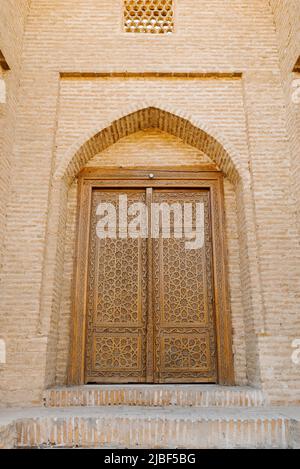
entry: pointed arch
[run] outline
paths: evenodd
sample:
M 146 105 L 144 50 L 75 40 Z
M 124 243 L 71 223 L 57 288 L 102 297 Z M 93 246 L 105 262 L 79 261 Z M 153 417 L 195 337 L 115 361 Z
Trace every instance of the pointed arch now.
M 57 326 L 60 308 L 61 289 L 63 274 L 63 254 L 65 239 L 68 192 L 71 184 L 81 170 L 92 158 L 123 138 L 139 131 L 155 128 L 179 138 L 185 143 L 205 153 L 219 168 L 235 187 L 236 193 L 240 201 L 240 209 L 238 219 L 242 248 L 240 255 L 241 269 L 243 277 L 242 281 L 246 292 L 252 291 L 255 286 L 258 274 L 257 255 L 257 241 L 255 237 L 255 221 L 253 217 L 253 211 L 249 168 L 243 164 L 241 158 L 232 145 L 225 141 L 212 126 L 203 123 L 180 111 L 169 108 L 162 109 L 160 103 L 145 103 L 130 108 L 120 114 L 115 115 L 97 129 L 85 135 L 72 145 L 58 163 L 54 172 L 50 197 L 47 228 L 47 239 L 44 262 L 43 279 L 40 300 L 40 318 L 37 332 L 48 337 L 47 350 L 47 363 L 45 377 L 45 388 L 55 383 L 56 375 L 57 345 L 58 330 Z M 255 331 L 260 327 L 260 318 L 254 322 L 254 315 L 252 296 L 246 293 L 243 298 L 248 330 L 247 339 L 256 341 Z M 259 373 L 259 363 L 252 360 L 249 364 L 248 372 L 250 382 L 256 380 Z M 261 298 L 256 294 L 256 311 L 261 305 Z M 252 259 L 251 266 L 248 259 Z
M 233 148 L 229 147 L 228 143 L 223 142 L 222 137 L 218 136 L 216 131 L 203 123 L 196 121 L 182 113 L 175 113 L 170 109 L 163 109 L 152 106 L 148 106 L 139 109 L 133 110 L 118 117 L 111 121 L 104 124 L 100 130 L 85 135 L 83 139 L 72 146 L 65 155 L 58 166 L 54 177 L 58 179 L 63 178 L 72 181 L 89 160 L 97 154 L 101 152 L 121 139 L 139 131 L 151 128 L 156 128 L 179 138 L 185 143 L 196 148 L 209 156 L 218 166 L 229 179 L 236 185 L 241 176 L 242 170 L 238 162 L 238 158 Z

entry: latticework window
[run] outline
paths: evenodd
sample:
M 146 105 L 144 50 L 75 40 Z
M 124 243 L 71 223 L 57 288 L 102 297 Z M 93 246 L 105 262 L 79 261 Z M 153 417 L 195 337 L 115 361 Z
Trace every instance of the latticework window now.
M 173 0 L 124 0 L 124 26 L 126 32 L 141 33 L 148 33 L 157 34 L 172 33 L 174 28 L 174 21 Z

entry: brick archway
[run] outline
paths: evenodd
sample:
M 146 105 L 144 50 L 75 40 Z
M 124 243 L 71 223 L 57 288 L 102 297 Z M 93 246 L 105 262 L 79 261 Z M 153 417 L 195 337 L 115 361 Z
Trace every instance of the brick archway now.
M 243 282 L 246 287 L 245 292 L 251 291 L 254 287 L 259 270 L 255 263 L 249 264 L 249 258 L 257 259 L 253 209 L 251 202 L 251 196 L 249 172 L 242 167 L 237 154 L 222 138 L 218 136 L 215 130 L 180 113 L 150 105 L 142 108 L 132 109 L 102 125 L 101 129 L 90 133 L 74 144 L 66 153 L 57 166 L 54 172 L 50 201 L 48 221 L 48 226 L 43 279 L 40 302 L 40 314 L 39 333 L 48 337 L 48 350 L 45 377 L 45 388 L 55 384 L 56 374 L 57 346 L 58 338 L 58 319 L 60 312 L 61 287 L 63 274 L 63 263 L 68 193 L 70 186 L 77 175 L 90 159 L 123 138 L 141 130 L 156 128 L 179 138 L 185 143 L 200 150 L 211 158 L 235 187 L 237 197 L 241 207 L 239 217 L 241 243 L 243 247 L 241 254 L 242 271 L 244 276 Z M 250 326 L 246 336 L 252 351 L 256 338 L 256 331 L 262 327 L 258 319 L 254 321 L 252 296 L 245 293 L 244 310 L 246 321 Z M 250 366 L 248 373 L 249 379 L 257 384 L 260 380 L 259 363 L 249 360 Z M 260 299 L 256 296 L 255 307 L 259 307 Z
M 175 113 L 171 110 L 163 109 L 153 106 L 147 107 L 135 110 L 123 115 L 104 125 L 101 130 L 90 133 L 84 137 L 83 142 L 76 142 L 68 151 L 60 163 L 55 173 L 55 178 L 59 179 L 63 177 L 70 181 L 74 178 L 90 159 L 96 154 L 101 152 L 122 138 L 139 131 L 151 128 L 155 128 L 170 134 L 180 139 L 185 143 L 196 148 L 209 156 L 218 166 L 234 185 L 238 183 L 243 171 L 239 164 L 235 151 L 229 147 L 228 143 L 222 142 L 222 138 L 217 135 L 217 131 L 180 113 Z

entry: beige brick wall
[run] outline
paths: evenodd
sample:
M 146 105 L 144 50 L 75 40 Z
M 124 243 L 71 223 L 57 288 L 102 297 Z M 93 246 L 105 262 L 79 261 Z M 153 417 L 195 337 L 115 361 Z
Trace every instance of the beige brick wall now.
M 10 68 L 10 71 L 2 71 L 0 65 L 0 76 L 5 80 L 6 88 L 6 102 L 0 105 L 0 297 L 3 293 L 1 282 L 1 274 L 3 263 L 3 255 L 5 249 L 4 239 L 8 201 L 12 190 L 10 185 L 12 161 L 12 155 L 14 147 L 17 122 L 19 95 L 19 86 L 21 74 L 22 61 L 23 38 L 30 2 L 29 0 L 18 0 L 18 2 L 11 0 L 1 0 L 0 9 L 0 48 Z M 7 331 L 4 325 L 6 318 L 5 310 L 0 310 L 0 339 L 8 339 Z M 0 403 L 3 394 L 7 394 L 6 382 L 1 375 L 5 368 L 0 364 Z M 15 360 L 16 356 L 12 359 Z
M 300 336 L 300 322 L 298 309 L 299 249 L 295 223 L 295 206 L 291 192 L 293 158 L 277 34 L 271 6 L 279 11 L 282 3 L 263 0 L 201 0 L 201 9 L 191 0 L 176 0 L 176 33 L 167 36 L 127 35 L 121 31 L 121 0 L 83 1 L 55 0 L 32 0 L 25 35 L 17 126 L 14 139 L 12 193 L 7 208 L 7 228 L 0 305 L 1 321 L 8 348 L 8 363 L 2 370 L 3 403 L 38 402 L 44 386 L 64 381 L 67 345 L 72 233 L 75 213 L 75 186 L 71 188 L 67 212 L 68 186 L 52 176 L 91 135 L 132 109 L 156 106 L 187 117 L 221 140 L 229 150 L 229 157 L 239 174 L 239 182 L 227 178 L 225 187 L 229 239 L 231 298 L 235 334 L 236 366 L 238 380 L 264 386 L 274 400 L 293 401 L 300 388 L 299 367 L 291 362 L 291 341 Z M 147 148 L 145 140 L 133 135 L 126 143 L 126 152 L 138 145 Z M 116 158 L 123 141 L 105 151 Z M 138 76 L 146 72 L 167 73 L 164 77 Z M 197 151 L 183 150 L 182 158 L 196 157 Z M 171 75 L 177 72 L 199 74 L 179 78 Z M 130 72 L 135 76 L 111 76 L 111 72 L 119 73 Z M 69 72 L 72 76 L 62 78 L 58 72 Z
M 2 0 L 0 8 L 0 48 L 10 68 L 8 72 L 0 69 L 0 76 L 5 80 L 6 88 L 6 103 L 0 104 L 0 269 L 1 271 L 3 248 L 3 239 L 5 222 L 6 208 L 9 190 L 9 182 L 11 162 L 11 155 L 14 142 L 14 134 L 16 123 L 18 96 L 18 90 L 20 77 L 23 41 L 23 37 L 27 15 L 29 11 L 30 0 L 20 0 L 16 2 L 12 0 Z
M 277 44 L 283 94 L 286 108 L 285 123 L 287 134 L 288 148 L 286 152 L 286 165 L 289 165 L 290 179 L 290 185 L 288 191 L 288 200 L 292 213 L 292 218 L 290 226 L 290 232 L 291 236 L 300 237 L 300 158 L 299 150 L 300 140 L 300 104 L 293 102 L 293 95 L 295 91 L 293 84 L 294 80 L 300 79 L 300 74 L 293 73 L 293 69 L 300 54 L 300 4 L 298 0 L 270 0 L 271 9 L 273 13 L 277 39 Z M 284 326 L 285 333 L 278 337 L 277 342 L 277 349 L 281 351 L 282 363 L 288 366 L 290 359 L 288 349 L 288 345 L 293 338 L 300 337 L 300 316 L 299 312 L 300 298 L 300 279 L 299 270 L 300 260 L 299 249 L 292 252 L 293 261 L 291 266 L 292 274 L 286 277 L 290 287 L 289 293 L 295 304 L 294 315 L 294 319 L 290 322 L 294 325 L 295 333 L 290 335 Z M 289 384 L 292 389 L 298 389 L 299 365 L 294 365 Z M 282 373 L 278 368 L 268 375 L 267 379 L 270 384 L 272 380 L 279 380 Z M 264 346 L 266 359 L 266 364 L 273 360 L 270 350 L 269 339 Z
M 287 127 L 289 139 L 291 157 L 290 164 L 291 175 L 293 187 L 293 192 L 298 228 L 300 233 L 300 183 L 299 179 L 300 163 L 299 147 L 300 139 L 300 104 L 293 102 L 292 96 L 295 90 L 292 85 L 294 80 L 300 78 L 300 74 L 292 73 L 297 60 L 300 56 L 300 9 L 298 0 L 269 0 L 274 14 L 277 37 L 283 90 L 287 108 Z

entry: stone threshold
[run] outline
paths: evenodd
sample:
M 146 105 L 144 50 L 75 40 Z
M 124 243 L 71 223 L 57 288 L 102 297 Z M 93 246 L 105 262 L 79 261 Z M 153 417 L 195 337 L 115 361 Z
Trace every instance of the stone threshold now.
M 45 448 L 49 447 L 68 448 L 200 448 L 300 448 L 300 407 L 277 407 L 253 408 L 199 408 L 195 409 L 183 408 L 163 408 L 116 406 L 114 407 L 48 408 L 6 409 L 0 412 L 0 447 L 35 448 Z
M 261 390 L 245 386 L 241 387 L 237 386 L 232 387 L 213 385 L 159 385 L 140 384 L 136 385 L 91 385 L 68 387 L 57 387 L 46 390 L 43 397 L 45 407 L 105 406 L 118 406 L 122 405 L 131 406 L 148 406 L 163 407 L 167 406 L 190 407 L 262 407 L 268 404 L 267 398 Z

